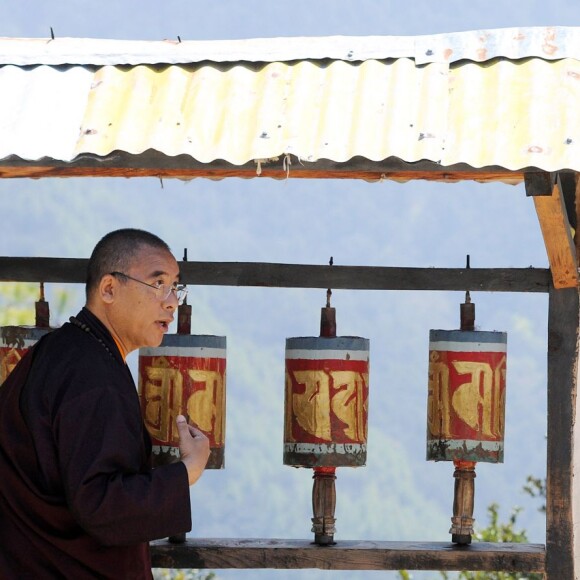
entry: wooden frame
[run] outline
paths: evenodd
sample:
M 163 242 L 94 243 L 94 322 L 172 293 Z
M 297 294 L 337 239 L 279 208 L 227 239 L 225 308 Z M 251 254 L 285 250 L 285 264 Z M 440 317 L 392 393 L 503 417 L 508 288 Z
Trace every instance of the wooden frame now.
M 333 547 L 320 547 L 305 540 L 244 539 L 189 540 L 182 546 L 159 541 L 152 544 L 153 566 L 188 568 L 303 568 L 377 570 L 393 569 L 448 570 L 496 570 L 543 573 L 548 580 L 566 580 L 580 577 L 580 540 L 575 528 L 580 526 L 580 508 L 574 505 L 575 488 L 580 477 L 576 455 L 580 447 L 577 372 L 579 336 L 578 257 L 580 235 L 576 235 L 580 212 L 580 184 L 575 173 L 568 171 L 552 174 L 528 167 L 515 171 L 499 167 L 474 168 L 462 163 L 448 168 L 431 161 L 409 163 L 392 158 L 377 162 L 355 157 L 345 164 L 324 160 L 284 169 L 282 162 L 263 160 L 235 166 L 219 160 L 205 165 L 185 155 L 169 157 L 151 150 L 137 156 L 121 152 L 102 158 L 84 154 L 69 164 L 49 159 L 31 162 L 13 157 L 0 162 L 0 178 L 38 177 L 128 177 L 147 176 L 188 178 L 199 177 L 219 178 L 268 176 L 274 178 L 345 178 L 371 181 L 424 179 L 434 181 L 525 182 L 526 194 L 533 197 L 551 269 L 454 269 L 292 265 L 284 264 L 181 262 L 182 279 L 186 284 L 274 287 L 386 290 L 463 290 L 549 293 L 547 493 L 546 545 L 477 543 L 461 547 L 448 543 L 390 542 L 339 542 Z M 0 281 L 12 281 L 81 283 L 85 280 L 86 259 L 0 257 Z
M 404 290 L 470 290 L 505 292 L 549 292 L 548 393 L 549 401 L 547 531 L 545 544 L 504 544 L 478 543 L 460 547 L 450 543 L 424 542 L 364 542 L 338 541 L 335 546 L 321 547 L 304 540 L 258 539 L 222 539 L 190 540 L 181 545 L 160 541 L 151 544 L 154 567 L 197 568 L 314 568 L 333 570 L 385 570 L 389 569 L 430 570 L 472 570 L 546 573 L 548 580 L 574 578 L 574 551 L 572 545 L 574 512 L 572 508 L 574 463 L 572 439 L 575 416 L 577 346 L 579 323 L 579 303 L 576 289 L 554 290 L 550 270 L 533 268 L 485 269 L 398 268 L 246 263 L 181 262 L 182 278 L 186 284 L 240 286 Z M 84 282 L 87 259 L 0 257 L 0 280 L 78 283 Z

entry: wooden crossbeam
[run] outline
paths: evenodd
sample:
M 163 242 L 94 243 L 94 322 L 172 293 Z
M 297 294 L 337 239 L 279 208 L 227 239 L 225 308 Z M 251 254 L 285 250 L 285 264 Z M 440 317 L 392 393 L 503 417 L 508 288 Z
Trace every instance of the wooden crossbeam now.
M 576 249 L 574 238 L 575 233 L 571 227 L 565 202 L 562 181 L 559 175 L 552 176 L 546 172 L 539 175 L 525 174 L 526 193 L 533 196 L 536 211 L 538 216 L 552 274 L 553 284 L 556 289 L 578 287 L 578 265 Z
M 298 569 L 313 568 L 329 570 L 474 570 L 543 573 L 545 568 L 545 545 L 538 544 L 476 542 L 468 546 L 459 546 L 446 542 L 338 541 L 334 546 L 319 546 L 307 540 L 261 539 L 188 539 L 186 543 L 178 545 L 162 540 L 151 543 L 152 567 L 169 568 L 220 569 L 234 568 L 257 569 Z
M 284 163 L 284 157 L 274 160 L 260 162 L 250 161 L 241 165 L 235 165 L 222 160 L 203 163 L 194 159 L 188 155 L 168 156 L 154 150 L 150 150 L 134 156 L 120 150 L 103 157 L 88 154 L 84 154 L 69 162 L 46 158 L 30 162 L 13 156 L 0 160 L 0 178 L 111 177 L 150 177 L 186 179 L 201 178 L 221 179 L 231 177 L 288 179 L 357 179 L 374 182 L 389 180 L 401 181 L 420 180 L 451 182 L 467 181 L 519 183 L 523 180 L 524 172 L 534 170 L 530 168 L 511 170 L 498 166 L 475 168 L 463 163 L 445 166 L 433 161 L 425 160 L 414 162 L 406 162 L 393 157 L 378 161 L 374 161 L 361 157 L 354 157 L 347 162 L 338 162 L 323 159 L 312 162 L 306 162 L 293 158 L 291 167 Z
M 327 266 L 291 264 L 239 262 L 188 262 L 179 262 L 182 282 L 189 285 L 244 286 L 260 287 L 325 288 L 363 290 L 417 290 L 523 292 L 548 292 L 550 287 L 550 272 L 544 268 L 419 268 L 352 266 Z M 87 260 L 75 258 L 38 258 L 0 257 L 0 281 L 62 283 L 85 283 Z

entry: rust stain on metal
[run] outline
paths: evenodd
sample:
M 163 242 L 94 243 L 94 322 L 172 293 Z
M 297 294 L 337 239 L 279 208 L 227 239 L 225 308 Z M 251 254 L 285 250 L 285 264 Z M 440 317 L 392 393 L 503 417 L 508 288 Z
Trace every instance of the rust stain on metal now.
M 558 47 L 553 43 L 556 39 L 556 32 L 554 28 L 547 28 L 546 32 L 544 44 L 542 46 L 543 51 L 548 55 L 552 56 L 558 51 Z
M 481 61 L 483 61 L 487 59 L 487 49 L 485 48 L 481 48 L 477 50 L 477 59 Z
M 542 147 L 535 145 L 531 145 L 533 146 L 528 147 L 527 151 L 531 153 L 543 153 L 544 151 Z
M 543 45 L 543 51 L 547 54 L 551 56 L 555 54 L 558 50 L 558 47 L 554 45 L 547 43 Z

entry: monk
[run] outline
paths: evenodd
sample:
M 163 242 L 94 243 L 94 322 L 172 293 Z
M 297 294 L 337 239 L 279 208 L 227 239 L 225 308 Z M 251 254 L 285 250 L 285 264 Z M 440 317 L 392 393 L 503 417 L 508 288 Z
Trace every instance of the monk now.
M 113 231 L 100 240 L 89 259 L 86 289 L 86 305 L 70 322 L 43 337 L 23 358 L 0 388 L 0 576 L 4 579 L 93 578 L 152 579 L 148 541 L 182 533 L 191 530 L 190 486 L 200 478 L 209 456 L 209 441 L 201 431 L 187 424 L 183 416 L 177 417 L 181 461 L 152 470 L 150 466 L 151 442 L 143 423 L 136 387 L 125 361 L 127 354 L 143 346 L 158 347 L 187 289 L 179 285 L 179 267 L 167 244 L 153 234 L 141 230 L 127 229 Z

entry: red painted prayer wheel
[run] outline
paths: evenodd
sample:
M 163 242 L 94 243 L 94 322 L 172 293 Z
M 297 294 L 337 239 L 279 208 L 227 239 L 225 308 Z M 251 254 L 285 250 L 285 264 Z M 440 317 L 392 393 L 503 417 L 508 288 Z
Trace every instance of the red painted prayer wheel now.
M 336 468 L 341 466 L 356 467 L 365 465 L 368 416 L 369 340 L 358 337 L 336 337 L 336 310 L 330 306 L 331 289 L 327 289 L 327 305 L 321 309 L 320 337 L 287 338 L 286 343 L 284 456 L 284 464 L 296 467 L 313 468 L 312 505 L 313 509 L 312 528 L 315 544 L 327 546 L 335 544 Z
M 505 417 L 507 334 L 503 332 L 452 330 L 430 330 L 427 430 L 427 460 L 441 460 L 503 463 Z
M 369 357 L 369 339 L 357 337 L 299 337 L 286 339 L 284 465 L 309 468 L 346 466 L 355 467 L 366 465 L 366 452 L 368 409 Z
M 507 334 L 503 332 L 475 331 L 475 307 L 467 290 L 465 302 L 461 304 L 460 311 L 461 324 L 459 330 L 430 330 L 427 429 L 427 459 L 453 461 L 455 469 L 453 475 L 455 481 L 454 488 L 453 513 L 449 532 L 452 536 L 452 542 L 462 545 L 470 544 L 474 530 L 475 469 L 477 462 L 503 462 L 504 444 L 507 348 Z
M 40 298 L 35 304 L 35 318 L 36 326 L 10 326 L 0 327 L 0 385 L 3 384 L 7 377 L 29 349 L 45 335 L 53 330 L 49 325 L 49 304 L 44 298 L 44 284 L 40 283 Z
M 154 463 L 158 465 L 179 459 L 179 440 L 175 419 L 180 414 L 186 416 L 190 422 L 206 434 L 210 442 L 210 456 L 206 467 L 210 469 L 220 469 L 224 467 L 225 433 L 226 353 L 226 337 L 203 335 L 165 334 L 162 344 L 155 348 L 142 348 L 139 352 L 139 391 L 144 421 L 152 439 Z

